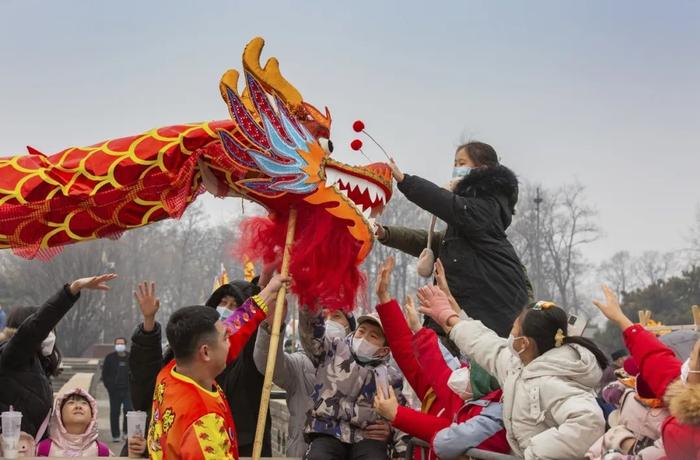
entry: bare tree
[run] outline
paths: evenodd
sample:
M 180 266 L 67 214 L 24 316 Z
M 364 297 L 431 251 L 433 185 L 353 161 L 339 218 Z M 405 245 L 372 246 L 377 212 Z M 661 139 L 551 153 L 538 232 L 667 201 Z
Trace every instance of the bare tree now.
M 550 210 L 543 224 L 542 237 L 546 253 L 551 263 L 548 274 L 556 286 L 559 302 L 578 312 L 582 305 L 571 304 L 572 295 L 575 290 L 575 281 L 577 277 L 584 269 L 582 247 L 597 240 L 600 235 L 600 229 L 595 221 L 596 211 L 585 203 L 584 188 L 581 184 L 576 183 L 560 188 L 550 206 Z
M 100 253 L 100 249 L 108 242 L 99 240 L 82 245 L 73 246 L 59 256 L 47 262 L 27 261 L 11 256 L 3 257 L 3 277 L 11 282 L 10 290 L 17 286 L 16 297 L 22 300 L 9 302 L 13 305 L 40 305 L 64 284 L 82 276 L 104 272 L 100 259 L 92 255 Z M 57 332 L 61 347 L 69 354 L 80 352 L 99 339 L 104 321 L 106 293 L 88 291 L 81 294 L 81 298 L 59 324 Z
M 551 192 L 539 186 L 526 183 L 521 186 L 519 203 L 515 217 L 508 231 L 509 237 L 527 271 L 534 293 L 535 298 L 542 299 L 554 299 L 553 281 L 546 276 L 548 261 L 545 255 L 543 236 L 543 223 L 551 212 L 554 199 Z
M 599 271 L 603 279 L 617 294 L 619 298 L 636 286 L 635 277 L 635 261 L 628 251 L 617 251 L 611 258 L 600 265 Z
M 0 291 L 3 303 L 10 308 L 21 305 L 39 305 L 66 283 L 80 277 L 109 272 L 119 273 L 119 277 L 110 284 L 112 288 L 108 293 L 86 292 L 59 324 L 57 330 L 58 343 L 66 355 L 80 356 L 89 346 L 97 342 L 111 342 L 115 336 L 129 336 L 141 317 L 131 295 L 137 283 L 144 280 L 155 281 L 163 305 L 158 318 L 163 323 L 175 309 L 186 305 L 203 304 L 211 292 L 213 281 L 223 262 L 231 278 L 242 277 L 243 271 L 240 262 L 232 257 L 231 246 L 237 236 L 232 229 L 237 228 L 236 222 L 212 225 L 195 203 L 187 211 L 181 221 L 165 221 L 125 233 L 119 241 L 101 239 L 68 246 L 56 257 L 47 262 L 25 260 L 6 252 L 0 253 Z
M 573 183 L 554 190 L 549 190 L 536 185 L 524 184 L 521 191 L 517 214 L 508 234 L 526 267 L 537 298 L 550 298 L 578 313 L 584 306 L 580 294 L 580 287 L 590 267 L 586 262 L 583 253 L 583 248 L 599 238 L 600 230 L 596 222 L 596 211 L 585 200 L 585 189 L 581 184 Z
M 675 256 L 672 252 L 664 253 L 657 251 L 646 251 L 636 260 L 635 267 L 635 273 L 637 281 L 641 286 L 652 285 L 664 280 L 675 271 L 677 264 Z

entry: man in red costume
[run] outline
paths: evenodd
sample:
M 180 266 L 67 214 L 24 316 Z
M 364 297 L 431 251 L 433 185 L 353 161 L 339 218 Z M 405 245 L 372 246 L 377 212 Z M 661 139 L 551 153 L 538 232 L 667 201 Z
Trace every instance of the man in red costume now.
M 224 322 L 220 320 L 219 314 L 212 308 L 201 306 L 184 307 L 174 313 L 169 320 L 166 330 L 168 341 L 176 358 L 161 370 L 156 380 L 151 421 L 148 437 L 148 448 L 151 460 L 179 460 L 238 459 L 238 453 L 234 422 L 224 393 L 214 380 L 240 352 L 259 324 L 268 315 L 268 305 L 272 305 L 284 280 L 277 275 L 260 294 L 249 299 Z

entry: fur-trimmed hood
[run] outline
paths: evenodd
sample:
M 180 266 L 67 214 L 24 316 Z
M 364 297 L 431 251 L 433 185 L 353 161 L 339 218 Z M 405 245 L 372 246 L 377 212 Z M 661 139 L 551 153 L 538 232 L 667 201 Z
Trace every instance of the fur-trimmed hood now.
M 16 328 L 6 327 L 0 333 L 0 343 L 7 341 L 8 341 L 16 334 L 17 330 Z
M 217 308 L 224 296 L 233 296 L 239 307 L 250 297 L 259 293 L 260 289 L 255 282 L 250 282 L 242 280 L 234 280 L 221 286 L 214 291 L 204 305 L 207 306 Z
M 475 168 L 466 176 L 458 182 L 453 192 L 462 196 L 467 196 L 485 194 L 504 195 L 507 199 L 511 214 L 515 214 L 515 208 L 518 198 L 518 180 L 515 174 L 508 167 L 501 165 L 490 167 Z
M 664 399 L 672 416 L 674 416 L 680 423 L 690 425 L 700 426 L 700 384 L 684 384 L 680 379 L 669 385 L 664 395 Z

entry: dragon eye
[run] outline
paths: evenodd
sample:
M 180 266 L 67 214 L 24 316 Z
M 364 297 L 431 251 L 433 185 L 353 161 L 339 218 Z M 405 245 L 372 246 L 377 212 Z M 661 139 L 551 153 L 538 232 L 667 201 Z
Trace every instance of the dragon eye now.
M 329 139 L 321 137 L 317 140 L 326 153 L 330 155 L 333 152 L 334 148 L 333 142 Z

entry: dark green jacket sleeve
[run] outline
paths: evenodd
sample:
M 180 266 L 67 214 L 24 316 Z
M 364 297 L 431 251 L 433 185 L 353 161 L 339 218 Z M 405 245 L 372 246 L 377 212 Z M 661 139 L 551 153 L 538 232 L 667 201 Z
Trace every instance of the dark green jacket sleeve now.
M 379 242 L 386 246 L 394 248 L 418 258 L 422 251 L 426 248 L 428 239 L 428 231 L 395 226 L 384 226 L 385 234 L 384 238 L 378 240 Z M 440 243 L 445 235 L 441 232 L 434 232 L 432 237 L 431 246 L 433 253 L 437 256 Z

